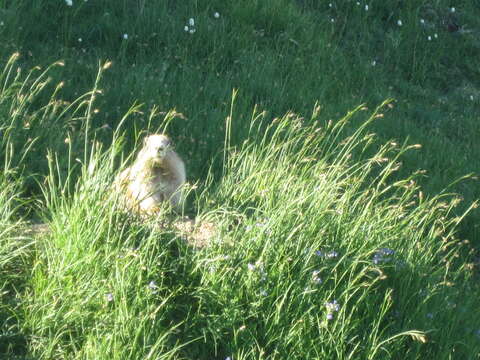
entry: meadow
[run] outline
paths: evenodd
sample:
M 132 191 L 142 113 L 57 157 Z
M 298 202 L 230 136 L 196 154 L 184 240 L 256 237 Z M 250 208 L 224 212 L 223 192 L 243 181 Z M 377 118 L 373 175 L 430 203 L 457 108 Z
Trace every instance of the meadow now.
M 480 128 L 478 114 L 480 99 L 480 5 L 467 1 L 326 1 L 304 0 L 222 1 L 0 0 L 0 152 L 3 170 L 0 176 L 0 359 L 477 359 L 480 353 L 479 272 Z M 156 217 L 139 217 L 122 210 L 110 186 L 115 175 L 131 161 L 145 134 L 162 131 L 170 133 L 187 165 L 189 197 L 181 215 L 166 207 Z M 183 216 L 213 226 L 201 245 L 176 225 Z

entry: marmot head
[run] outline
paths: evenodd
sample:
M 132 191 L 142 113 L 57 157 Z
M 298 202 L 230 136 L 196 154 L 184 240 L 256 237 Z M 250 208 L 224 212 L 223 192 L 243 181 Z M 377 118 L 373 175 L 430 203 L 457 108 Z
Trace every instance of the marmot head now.
M 141 156 L 146 156 L 155 162 L 162 162 L 165 157 L 169 152 L 173 150 L 173 143 L 169 137 L 165 135 L 161 134 L 154 134 L 147 136 L 144 140 L 144 146 L 141 152 Z

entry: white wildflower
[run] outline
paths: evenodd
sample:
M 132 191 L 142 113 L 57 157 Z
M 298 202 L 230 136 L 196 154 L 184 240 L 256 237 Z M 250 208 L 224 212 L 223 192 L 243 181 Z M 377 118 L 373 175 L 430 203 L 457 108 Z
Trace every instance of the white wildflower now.
M 397 21 L 397 25 L 399 26 L 402 26 L 403 24 L 401 20 L 400 19 Z
M 369 9 L 369 5 L 367 5 L 369 4 L 365 5 L 365 11 L 368 11 Z
M 214 18 L 217 18 L 217 20 L 220 16 L 221 15 L 217 12 L 214 13 Z
M 434 35 L 435 38 L 438 38 L 438 34 L 436 32 Z
M 453 14 L 456 10 L 455 7 L 453 7 L 450 9 Z
M 189 30 L 189 32 L 190 34 L 194 34 L 196 31 L 197 30 L 193 28 Z
M 429 36 L 427 37 L 428 41 L 431 41 L 433 39 L 431 38 L 433 37 Z
M 189 27 L 187 26 L 185 26 L 184 29 L 185 32 L 188 32 L 189 31 Z
M 123 39 L 127 40 L 128 38 L 128 34 L 126 33 L 123 34 Z
M 194 26 L 195 24 L 194 19 L 192 18 L 189 19 L 189 24 L 190 26 Z
M 425 20 L 424 19 L 420 19 L 420 22 L 422 25 L 425 24 Z
M 73 5 L 73 1 L 71 0 L 65 0 L 67 6 L 72 6 Z

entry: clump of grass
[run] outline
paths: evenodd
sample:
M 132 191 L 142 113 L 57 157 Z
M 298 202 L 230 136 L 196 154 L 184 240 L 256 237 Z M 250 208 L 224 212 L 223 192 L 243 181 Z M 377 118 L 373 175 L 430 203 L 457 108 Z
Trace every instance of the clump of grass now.
M 0 356 L 4 357 L 26 354 L 26 338 L 22 331 L 21 295 L 25 287 L 26 280 L 28 276 L 31 256 L 32 240 L 22 232 L 25 222 L 25 206 L 28 202 L 23 193 L 25 179 L 22 176 L 20 167 L 29 151 L 29 145 L 20 148 L 16 147 L 15 139 L 10 132 L 11 126 L 5 125 L 5 121 L 0 121 L 0 156 L 2 167 L 0 174 Z M 16 102 L 11 99 L 17 100 L 16 85 L 9 84 L 10 71 L 13 57 L 0 77 L 0 109 L 10 108 L 11 113 L 15 114 L 21 111 L 17 106 L 21 101 Z
M 21 229 L 24 223 L 20 208 L 24 201 L 21 197 L 22 180 L 15 177 L 14 170 L 8 167 L 8 157 L 4 165 L 4 170 L 0 177 L 0 357 L 8 357 L 25 353 L 26 338 L 22 331 L 21 293 L 24 289 L 29 270 L 32 243 L 30 239 L 22 234 Z
M 108 195 L 120 147 L 117 139 L 111 149 L 91 148 L 72 192 L 65 195 L 54 161 L 44 191 L 51 232 L 37 247 L 38 257 L 31 277 L 24 326 L 31 335 L 28 349 L 38 358 L 173 358 L 293 359 L 320 358 L 449 357 L 454 354 L 467 357 L 480 348 L 475 333 L 480 320 L 473 311 L 478 305 L 478 298 L 463 296 L 470 277 L 465 261 L 455 261 L 458 251 L 455 229 L 460 219 L 451 215 L 457 197 L 444 193 L 428 198 L 415 183 L 418 173 L 403 179 L 394 178 L 403 154 L 418 147 L 390 142 L 381 146 L 366 130 L 376 116 L 376 112 L 353 132 L 345 126 L 360 114 L 359 108 L 337 122 L 322 123 L 316 108 L 310 120 L 290 113 L 267 124 L 263 116 L 253 116 L 248 139 L 236 149 L 226 141 L 224 173 L 219 183 L 207 185 L 195 195 L 198 217 L 213 220 L 217 231 L 205 248 L 191 248 L 174 229 L 158 225 L 162 219 L 136 219 L 119 210 L 114 196 Z
M 412 358 L 431 356 L 448 358 L 452 353 L 470 356 L 479 346 L 475 333 L 479 319 L 470 317 L 478 299 L 463 296 L 469 273 L 464 264 L 453 266 L 453 258 L 458 255 L 458 242 L 455 238 L 455 227 L 460 220 L 451 214 L 458 201 L 457 197 L 445 193 L 427 198 L 416 184 L 417 174 L 398 180 L 393 176 L 399 167 L 401 154 L 419 147 L 389 143 L 372 152 L 375 137 L 364 130 L 376 114 L 346 138 L 344 126 L 353 113 L 335 124 L 315 125 L 291 113 L 273 122 L 256 142 L 248 141 L 230 154 L 223 180 L 214 195 L 207 198 L 215 203 L 213 207 L 225 229 L 214 248 L 207 250 L 197 270 L 202 273 L 202 285 L 198 290 L 205 320 L 206 347 L 234 358 L 380 358 L 386 356 Z M 257 128 L 253 123 L 252 135 Z
M 183 290 L 173 279 L 181 263 L 172 253 L 172 236 L 153 231 L 142 223 L 133 220 L 118 210 L 118 204 L 114 197 L 109 197 L 112 169 L 110 159 L 93 150 L 90 166 L 84 166 L 71 198 L 66 197 L 53 179 L 54 171 L 49 179 L 49 188 L 44 191 L 48 197 L 46 213 L 50 219 L 49 224 L 51 232 L 39 245 L 37 265 L 32 274 L 30 300 L 26 308 L 27 314 L 25 325 L 32 335 L 30 346 L 32 353 L 41 358 L 141 358 L 145 357 L 171 359 L 179 351 L 172 335 L 178 325 L 170 318 L 175 297 Z M 92 166 L 93 161 L 98 162 L 93 173 Z

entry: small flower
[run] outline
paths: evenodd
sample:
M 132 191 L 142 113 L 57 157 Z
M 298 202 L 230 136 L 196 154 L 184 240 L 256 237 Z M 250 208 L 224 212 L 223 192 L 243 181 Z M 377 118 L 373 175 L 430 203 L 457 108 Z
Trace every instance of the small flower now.
M 333 4 L 331 3 L 329 3 L 329 7 L 332 8 L 333 6 Z
M 455 7 L 453 7 L 449 10 L 453 13 L 456 11 Z
M 368 11 L 369 9 L 369 5 L 367 5 L 369 4 L 365 5 L 365 11 Z
M 260 295 L 264 296 L 264 297 L 268 295 L 268 292 L 264 289 L 263 288 L 260 292 Z
M 429 36 L 427 37 L 428 41 L 431 41 L 433 39 L 431 38 L 433 37 Z
M 474 100 L 474 96 L 472 95 L 470 95 L 470 100 L 473 101 Z
M 154 281 L 150 281 L 149 285 L 148 283 L 148 288 L 153 291 L 155 291 L 159 288 L 158 287 Z
M 333 312 L 338 312 L 340 308 L 340 306 L 336 300 L 333 300 L 333 302 L 329 302 L 325 303 L 325 305 L 327 309 L 327 314 L 326 316 L 328 321 L 333 320 Z
M 184 29 L 185 32 L 188 32 L 189 31 L 189 27 L 187 26 L 185 26 Z
M 325 303 L 325 307 L 326 306 L 328 311 L 331 312 L 336 311 L 334 312 L 338 312 L 340 308 L 340 306 L 336 300 L 331 301 L 333 302 L 329 302 Z
M 374 264 L 378 264 L 384 262 L 388 262 L 392 260 L 390 257 L 394 255 L 395 251 L 391 249 L 387 248 L 380 248 L 374 253 L 373 258 L 373 262 Z
M 195 22 L 193 18 L 190 18 L 188 22 L 189 25 L 193 27 L 194 25 L 195 27 Z
M 232 360 L 232 359 L 229 355 L 226 359 L 225 357 L 225 360 Z
M 376 60 L 373 60 L 371 64 L 372 66 L 376 66 Z
M 316 270 L 312 272 L 312 281 L 318 284 L 321 284 L 322 283 L 322 279 L 319 276 L 320 271 Z
M 114 297 L 112 293 L 107 293 L 105 296 L 107 301 L 110 302 L 112 302 L 114 299 Z
M 357 1 L 356 3 L 359 7 L 360 4 L 361 3 Z
M 383 255 L 387 256 L 391 256 L 394 255 L 395 251 L 391 249 L 387 248 L 382 248 L 377 251 Z
M 434 35 L 435 38 L 438 38 L 438 34 L 436 32 Z
M 78 38 L 78 42 L 82 42 L 82 38 Z
M 336 21 L 334 20 L 336 19 L 332 18 L 329 20 L 333 23 Z
M 127 40 L 128 38 L 128 34 L 126 33 L 123 34 L 123 39 Z
M 426 316 L 427 318 L 431 319 L 435 316 L 431 313 L 427 313 Z
M 420 22 L 422 25 L 425 24 L 425 20 L 424 19 L 420 19 Z
M 255 270 L 256 266 L 254 264 L 250 263 L 248 263 L 247 266 L 248 270 L 253 271 Z
M 67 6 L 72 6 L 73 5 L 73 1 L 71 0 L 65 0 Z
M 197 30 L 193 28 L 189 30 L 189 32 L 190 34 L 194 34 L 196 31 Z
M 402 26 L 403 25 L 402 20 L 399 19 L 397 22 L 398 27 L 399 26 Z
M 324 252 L 320 250 L 316 250 L 318 251 L 315 251 L 315 255 L 320 257 L 324 257 L 325 258 L 330 259 L 338 257 L 339 253 L 333 250 L 328 252 Z
M 334 251 L 331 251 L 326 254 L 325 255 L 326 258 L 334 258 L 338 257 L 338 252 Z
M 213 17 L 218 19 L 220 16 L 221 15 L 217 12 L 215 12 L 213 16 L 215 16 Z

